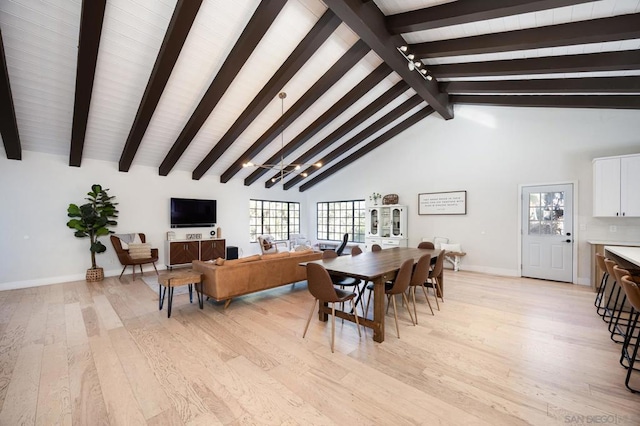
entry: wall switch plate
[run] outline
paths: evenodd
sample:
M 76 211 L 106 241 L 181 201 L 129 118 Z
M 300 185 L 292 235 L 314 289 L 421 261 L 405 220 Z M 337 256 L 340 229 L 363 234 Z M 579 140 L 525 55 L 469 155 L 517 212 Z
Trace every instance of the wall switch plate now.
M 609 231 L 613 233 L 613 232 L 617 232 L 617 226 L 613 225 L 612 224 L 609 228 Z

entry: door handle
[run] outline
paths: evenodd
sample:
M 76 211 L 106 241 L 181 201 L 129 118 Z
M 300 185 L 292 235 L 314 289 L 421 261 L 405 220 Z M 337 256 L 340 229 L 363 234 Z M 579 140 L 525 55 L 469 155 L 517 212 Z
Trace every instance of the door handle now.
M 567 243 L 571 243 L 573 241 L 569 239 L 568 239 L 564 241 Z

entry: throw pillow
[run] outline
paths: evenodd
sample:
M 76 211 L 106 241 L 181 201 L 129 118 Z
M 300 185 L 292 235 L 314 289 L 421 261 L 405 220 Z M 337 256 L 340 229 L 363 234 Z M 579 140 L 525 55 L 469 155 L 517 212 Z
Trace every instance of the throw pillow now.
M 448 252 L 461 252 L 461 245 L 459 244 L 451 244 L 441 243 L 440 248 Z
M 214 263 L 216 264 L 214 265 L 220 266 L 224 265 L 225 261 L 226 260 L 220 257 L 216 259 L 215 259 Z
M 271 249 L 273 245 L 267 240 L 263 239 L 262 242 L 264 252 Z
M 129 254 L 132 259 L 146 259 L 151 258 L 151 248 L 150 244 L 146 243 L 129 243 Z

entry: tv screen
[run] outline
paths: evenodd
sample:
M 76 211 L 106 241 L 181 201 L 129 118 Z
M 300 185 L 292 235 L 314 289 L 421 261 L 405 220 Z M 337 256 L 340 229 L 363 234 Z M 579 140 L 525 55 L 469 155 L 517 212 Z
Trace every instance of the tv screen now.
M 217 211 L 216 200 L 193 199 L 175 198 L 171 198 L 171 228 L 192 227 L 210 227 L 214 226 L 217 220 Z

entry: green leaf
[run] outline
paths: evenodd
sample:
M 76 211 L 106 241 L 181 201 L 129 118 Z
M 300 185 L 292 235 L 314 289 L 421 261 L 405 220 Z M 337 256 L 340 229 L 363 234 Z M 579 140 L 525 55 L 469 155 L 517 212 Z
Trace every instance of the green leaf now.
M 91 246 L 90 250 L 95 253 L 102 253 L 106 251 L 106 246 L 99 241 L 96 242 L 91 244 Z

